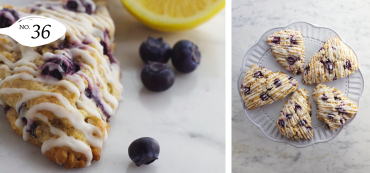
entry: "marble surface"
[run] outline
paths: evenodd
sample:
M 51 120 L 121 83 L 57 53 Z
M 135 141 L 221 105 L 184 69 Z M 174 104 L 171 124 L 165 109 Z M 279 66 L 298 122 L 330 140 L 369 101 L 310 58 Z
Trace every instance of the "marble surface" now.
M 225 79 L 224 67 L 225 55 L 225 12 L 223 11 L 202 26 L 190 31 L 178 33 L 163 33 L 154 31 L 145 27 L 132 17 L 123 7 L 119 0 L 107 0 L 113 18 L 117 29 L 115 37 L 116 43 L 116 50 L 114 54 L 121 63 L 122 73 L 122 80 L 125 90 L 123 94 L 124 98 L 119 107 L 115 116 L 111 118 L 111 126 L 108 140 L 104 143 L 101 160 L 84 169 L 74 169 L 66 170 L 62 167 L 50 161 L 42 155 L 40 148 L 22 140 L 11 128 L 2 110 L 0 114 L 0 172 L 98 172 L 161 173 L 171 172 L 184 173 L 202 173 L 207 172 L 220 173 L 225 171 L 225 125 L 224 121 Z M 201 63 L 196 71 L 187 75 L 176 73 L 176 79 L 173 87 L 163 93 L 153 93 L 144 88 L 140 79 L 140 73 L 144 65 L 139 56 L 138 49 L 140 45 L 149 36 L 162 37 L 172 46 L 181 39 L 191 40 L 199 45 L 202 55 Z M 159 142 L 161 149 L 159 160 L 147 166 L 136 167 L 128 156 L 127 148 L 134 139 L 147 136 L 155 138 Z M 33 0 L 1 0 L 0 4 L 26 5 Z
M 366 90 L 369 86 L 370 62 L 368 58 L 368 47 L 370 40 L 366 38 L 370 35 L 369 30 L 370 26 L 366 20 L 370 3 L 363 1 L 346 1 L 342 0 L 336 1 L 321 1 L 315 0 L 311 1 L 261 0 L 233 0 L 232 7 L 232 23 L 233 27 L 232 32 L 232 79 L 233 83 L 232 100 L 232 167 L 233 173 L 252 172 L 256 173 L 277 172 L 333 172 L 337 173 L 348 172 L 369 172 L 370 164 L 370 151 L 369 147 L 370 143 L 370 128 L 369 124 L 370 120 L 366 113 L 370 111 L 370 101 L 369 97 L 370 91 Z M 360 61 L 360 67 L 365 78 L 365 90 L 360 105 L 360 110 L 356 117 L 336 138 L 331 141 L 314 145 L 306 148 L 296 148 L 287 144 L 278 143 L 270 140 L 255 126 L 250 122 L 242 111 L 242 103 L 239 96 L 236 84 L 243 57 L 246 52 L 265 31 L 274 27 L 283 26 L 299 20 L 305 21 L 322 26 L 329 27 L 337 31 L 344 40 L 355 49 Z

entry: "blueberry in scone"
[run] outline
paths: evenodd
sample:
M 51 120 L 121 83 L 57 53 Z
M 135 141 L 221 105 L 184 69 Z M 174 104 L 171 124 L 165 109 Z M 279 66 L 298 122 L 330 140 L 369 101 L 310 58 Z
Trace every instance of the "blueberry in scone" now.
M 280 117 L 277 123 L 278 128 L 282 135 L 286 136 L 288 139 L 299 140 L 304 139 L 302 140 L 312 139 L 313 135 L 313 129 L 311 123 L 311 105 L 308 93 L 305 89 L 301 88 L 295 91 L 290 97 L 285 104 L 280 113 Z
M 65 35 L 59 39 L 49 44 L 31 48 L 21 45 L 9 36 L 1 35 L 0 40 L 0 103 L 4 106 L 7 119 L 10 123 L 13 130 L 25 140 L 41 147 L 42 154 L 54 162 L 62 165 L 66 168 L 82 168 L 90 165 L 92 161 L 100 160 L 103 143 L 107 138 L 110 125 L 108 123 L 111 117 L 115 114 L 123 88 L 120 82 L 120 66 L 112 54 L 112 47 L 115 28 L 104 1 L 80 0 L 64 0 L 62 1 L 42 1 L 26 7 L 14 8 L 10 6 L 0 7 L 0 27 L 6 27 L 14 23 L 16 19 L 30 15 L 50 17 L 64 24 L 67 29 Z
M 302 36 L 301 31 L 297 30 L 296 31 L 290 30 L 281 30 L 283 31 L 276 32 L 272 35 L 267 38 L 266 41 L 271 48 L 272 55 L 273 54 L 276 58 L 276 60 L 288 70 L 293 72 L 293 74 L 297 75 L 302 74 L 305 61 L 305 49 Z
M 320 83 L 328 81 L 334 81 L 338 79 L 349 75 L 355 72 L 359 67 L 357 59 L 355 55 L 349 47 L 336 37 L 331 37 L 333 38 L 328 39 L 315 55 L 312 58 L 308 64 L 305 68 L 303 74 L 303 83 L 308 84 Z
M 318 119 L 322 121 L 327 125 L 330 130 L 334 130 L 341 127 L 351 118 L 358 112 L 359 108 L 350 100 L 339 90 L 333 87 L 329 87 L 323 84 L 317 84 L 313 92 L 313 98 L 318 106 L 317 115 Z
M 298 86 L 298 81 L 295 79 L 282 72 L 273 72 L 263 67 L 255 65 L 252 66 L 247 72 L 244 77 L 243 84 L 241 85 L 240 92 L 246 106 L 250 110 L 269 104 L 273 103 L 275 101 L 282 99 L 290 93 L 294 92 Z

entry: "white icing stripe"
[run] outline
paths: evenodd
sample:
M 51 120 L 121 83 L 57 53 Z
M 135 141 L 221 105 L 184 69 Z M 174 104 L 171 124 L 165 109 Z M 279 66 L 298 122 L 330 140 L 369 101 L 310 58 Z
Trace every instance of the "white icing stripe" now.
M 87 98 L 85 94 L 82 94 L 79 101 L 78 99 L 77 102 L 77 107 L 80 107 L 86 110 L 86 111 L 99 118 L 101 118 L 101 116 L 99 112 L 98 113 L 97 109 L 91 109 L 91 107 L 95 107 L 96 105 L 92 100 Z
M 92 157 L 93 159 L 91 148 L 88 146 L 83 142 L 79 140 L 78 140 L 71 136 L 67 136 L 63 131 L 59 129 L 54 127 L 48 123 L 47 123 L 50 127 L 50 131 L 54 134 L 59 136 L 59 138 L 50 139 L 44 142 L 41 148 L 42 153 L 44 154 L 48 151 L 55 147 L 66 147 L 64 146 L 70 147 L 73 151 L 81 153 L 85 155 L 86 159 L 86 166 L 90 166 L 91 165 Z M 39 114 L 39 117 L 43 117 L 47 118 L 43 115 Z
M 44 78 L 40 77 L 34 77 L 30 74 L 26 73 L 20 73 L 18 74 L 14 74 L 11 76 L 6 77 L 5 79 L 0 82 L 0 86 L 1 86 L 5 83 L 4 82 L 18 79 L 30 81 L 34 81 L 43 83 L 47 84 L 64 86 L 67 90 L 71 92 L 76 94 L 78 98 L 80 96 L 80 92 L 78 88 L 69 82 L 65 80 L 63 80 L 59 81 L 53 78 L 48 76 Z M 47 80 L 44 79 L 46 78 Z
M 101 116 L 96 105 L 93 100 L 86 97 L 85 92 L 86 85 L 84 79 L 91 85 L 93 94 L 99 101 L 106 113 L 112 116 L 117 108 L 118 104 L 118 100 L 109 91 L 108 84 L 118 90 L 120 100 L 123 88 L 120 82 L 120 69 L 119 64 L 114 63 L 110 64 L 108 59 L 103 53 L 103 47 L 95 37 L 99 37 L 109 45 L 113 43 L 114 24 L 107 10 L 104 6 L 96 6 L 96 15 L 90 15 L 83 13 L 77 13 L 66 10 L 62 6 L 62 2 L 58 2 L 41 2 L 33 6 L 39 15 L 52 18 L 61 22 L 67 27 L 67 35 L 54 42 L 64 50 L 58 50 L 52 53 L 59 54 L 58 51 L 66 54 L 66 56 L 71 55 L 72 62 L 78 58 L 82 59 L 84 63 L 79 62 L 80 67 L 91 72 L 91 78 L 81 71 L 71 75 L 62 76 L 64 80 L 59 81 L 52 77 L 42 75 L 40 68 L 35 63 L 39 57 L 45 59 L 55 56 L 51 53 L 46 53 L 42 56 L 33 48 L 25 47 L 17 43 L 9 37 L 0 35 L 0 38 L 5 38 L 10 43 L 0 40 L 0 46 L 17 54 L 14 54 L 17 61 L 13 63 L 4 56 L 0 54 L 0 60 L 7 65 L 0 65 L 0 69 L 4 69 L 10 72 L 11 75 L 0 81 L 0 88 L 5 82 L 18 79 L 40 82 L 47 84 L 65 87 L 69 91 L 77 95 L 76 107 L 72 106 L 67 98 L 60 94 L 43 91 L 34 91 L 21 88 L 4 88 L 0 89 L 0 94 L 22 93 L 23 97 L 16 104 L 15 108 L 17 113 L 23 104 L 29 100 L 42 96 L 54 96 L 62 103 L 63 107 L 52 103 L 42 103 L 32 106 L 28 111 L 22 107 L 15 125 L 23 129 L 23 138 L 27 141 L 30 133 L 28 131 L 36 116 L 48 124 L 52 133 L 58 135 L 59 139 L 51 139 L 43 143 L 42 148 L 43 153 L 57 146 L 61 147 L 66 146 L 77 152 L 83 153 L 87 158 L 87 167 L 92 159 L 92 152 L 89 146 L 83 142 L 72 137 L 67 136 L 64 132 L 50 125 L 46 116 L 37 112 L 44 110 L 52 112 L 56 117 L 68 119 L 76 130 L 81 131 L 85 136 L 88 143 L 95 147 L 102 147 L 103 142 L 108 136 L 107 127 L 103 133 L 95 126 L 84 121 L 84 118 L 77 108 L 82 108 L 92 115 L 101 118 Z M 62 71 L 62 67 L 54 66 L 51 61 L 48 71 L 56 69 Z M 28 123 L 26 127 L 21 117 L 26 117 Z M 30 14 L 20 12 L 20 17 L 26 16 Z M 106 35 L 106 31 L 110 31 L 110 40 Z M 65 39 L 68 39 L 68 45 L 64 48 Z M 25 11 L 30 10 L 29 8 L 25 8 L 20 11 Z M 0 103 L 4 105 L 3 100 L 0 99 Z M 87 44 L 93 44 L 92 48 Z M 92 57 L 92 53 L 97 59 Z
M 46 102 L 47 103 L 41 103 L 37 105 L 32 106 L 30 110 L 27 111 L 25 117 L 27 118 L 28 122 L 26 129 L 29 129 L 32 124 L 29 120 L 33 120 L 38 111 L 42 110 L 46 110 L 52 112 L 56 116 L 60 118 L 64 118 L 68 119 L 75 128 L 80 131 L 85 135 L 87 141 L 93 146 L 101 148 L 103 143 L 102 133 L 97 127 L 91 124 L 84 122 L 84 117 L 75 107 L 71 106 L 68 100 L 60 94 L 41 91 L 34 91 L 25 89 L 9 88 L 0 89 L 0 95 L 5 94 L 9 94 L 20 93 L 24 96 L 19 100 L 16 105 L 16 111 L 18 111 L 21 105 L 26 102 L 32 99 L 42 96 L 53 96 L 57 98 L 62 104 L 64 108 L 55 104 Z M 23 134 L 24 139 L 28 140 L 28 134 L 24 133 Z
M 80 131 L 84 134 L 87 141 L 93 146 L 101 148 L 102 147 L 103 139 L 102 133 L 100 131 L 97 127 L 91 124 L 84 122 L 84 118 L 78 111 L 74 110 L 69 110 L 55 104 L 51 103 L 41 103 L 39 104 L 34 106 L 29 110 L 27 112 L 25 116 L 28 119 L 34 119 L 38 111 L 44 110 L 52 112 L 58 117 L 61 118 L 65 118 L 69 120 L 75 129 L 79 130 Z M 26 127 L 28 130 L 32 124 L 28 123 Z

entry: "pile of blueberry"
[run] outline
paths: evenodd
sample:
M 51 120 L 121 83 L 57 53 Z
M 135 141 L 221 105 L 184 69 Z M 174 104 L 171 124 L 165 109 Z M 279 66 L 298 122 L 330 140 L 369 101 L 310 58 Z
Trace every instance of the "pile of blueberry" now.
M 196 69 L 200 62 L 201 55 L 197 45 L 190 41 L 182 40 L 176 43 L 172 50 L 170 46 L 160 38 L 156 39 L 151 37 L 148 37 L 147 41 L 143 42 L 140 47 L 139 51 L 141 59 L 147 64 L 143 69 L 141 73 L 141 77 L 143 84 L 148 90 L 157 92 L 164 91 L 170 88 L 173 84 L 175 80 L 175 75 L 172 69 L 167 63 L 171 57 L 172 63 L 176 70 L 182 73 L 190 73 Z

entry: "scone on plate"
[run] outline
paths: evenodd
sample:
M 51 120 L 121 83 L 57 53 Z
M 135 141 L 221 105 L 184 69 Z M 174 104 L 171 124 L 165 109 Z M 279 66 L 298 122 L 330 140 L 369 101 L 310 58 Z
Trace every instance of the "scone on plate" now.
M 273 103 L 275 101 L 282 99 L 290 93 L 294 92 L 298 86 L 298 81 L 295 79 L 282 72 L 277 72 L 275 73 L 263 67 L 256 65 L 252 65 L 245 75 L 240 91 L 245 104 L 249 110 L 250 110 L 269 104 Z
M 4 107 L 5 113 L 14 131 L 28 141 L 40 147 L 43 154 L 52 161 L 62 165 L 66 168 L 82 168 L 90 165 L 93 160 L 99 161 L 103 143 L 107 138 L 110 125 L 108 123 L 118 106 L 118 100 L 120 99 L 123 88 L 120 82 L 120 66 L 117 61 L 112 55 L 112 47 L 115 28 L 104 2 L 94 2 L 90 0 L 68 0 L 63 1 L 42 1 L 27 7 L 15 8 L 8 6 L 0 7 L 0 27 L 8 27 L 19 18 L 29 15 L 38 15 L 52 18 L 64 24 L 67 30 L 63 37 L 49 44 L 32 48 L 23 46 L 18 43 L 10 37 L 0 34 L 0 102 Z
M 277 61 L 281 64 L 288 70 L 293 72 L 293 74 L 297 75 L 302 73 L 303 71 L 304 66 L 305 62 L 305 47 L 304 45 L 302 36 L 301 31 L 297 30 L 296 31 L 290 30 L 281 30 L 283 31 L 275 32 L 273 35 L 269 36 L 266 40 L 271 49 L 272 54 L 275 56 Z
M 329 87 L 323 84 L 318 84 L 313 91 L 313 98 L 318 106 L 317 115 L 318 119 L 326 123 L 330 130 L 334 130 L 343 126 L 346 122 L 348 120 L 354 116 L 358 112 L 359 108 L 351 101 L 339 90 L 333 87 Z
M 351 74 L 355 72 L 359 67 L 357 59 L 355 55 L 349 47 L 336 37 L 333 37 L 328 40 L 325 43 L 320 49 L 312 58 L 307 66 L 305 67 L 303 75 L 303 83 L 308 84 L 320 83 L 328 81 L 333 81 L 342 78 Z
M 290 97 L 285 104 L 280 113 L 280 117 L 277 122 L 277 126 L 280 132 L 289 139 L 299 140 L 304 139 L 302 140 L 312 139 L 313 135 L 313 129 L 311 123 L 311 105 L 308 93 L 305 89 L 301 88 L 295 91 Z

